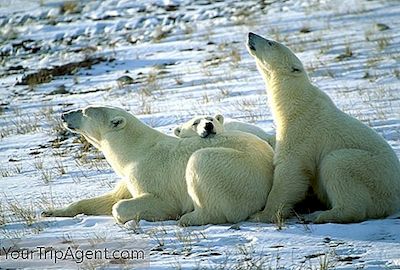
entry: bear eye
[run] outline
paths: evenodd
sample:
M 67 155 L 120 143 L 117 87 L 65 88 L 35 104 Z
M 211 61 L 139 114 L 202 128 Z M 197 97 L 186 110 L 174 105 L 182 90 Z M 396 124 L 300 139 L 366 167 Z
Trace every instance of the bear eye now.
M 268 40 L 267 43 L 270 47 L 271 46 L 274 44 L 272 42 Z
M 196 120 L 192 125 L 193 126 L 197 126 L 200 122 L 200 120 Z
M 292 70 L 290 70 L 294 73 L 298 73 L 302 71 L 300 69 L 296 67 L 292 67 Z

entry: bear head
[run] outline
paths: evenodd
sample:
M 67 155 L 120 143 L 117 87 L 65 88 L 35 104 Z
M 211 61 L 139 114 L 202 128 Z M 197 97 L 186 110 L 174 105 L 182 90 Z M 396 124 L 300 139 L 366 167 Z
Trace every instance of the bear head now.
M 105 106 L 95 106 L 91 105 L 82 109 L 72 110 L 62 114 L 61 118 L 65 127 L 72 132 L 81 134 L 91 143 L 96 147 L 100 149 L 100 142 L 106 134 L 123 130 L 126 126 L 127 120 L 130 114 L 123 110 L 118 108 Z
M 223 115 L 218 114 L 214 117 L 206 116 L 196 117 L 176 128 L 175 127 L 174 133 L 177 137 L 184 138 L 199 136 L 203 138 L 210 137 L 208 136 L 218 134 L 224 131 L 223 123 L 224 119 Z
M 289 48 L 278 42 L 264 38 L 251 32 L 248 35 L 247 48 L 250 54 L 256 59 L 256 63 L 259 70 L 269 78 L 272 74 L 289 76 L 294 77 L 302 77 L 307 76 L 301 61 L 297 57 Z

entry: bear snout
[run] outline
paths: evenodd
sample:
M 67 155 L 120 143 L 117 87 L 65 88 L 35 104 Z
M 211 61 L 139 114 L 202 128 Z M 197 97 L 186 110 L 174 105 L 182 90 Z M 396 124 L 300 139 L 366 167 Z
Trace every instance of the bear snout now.
M 78 112 L 79 111 L 73 110 L 75 111 L 70 111 L 62 113 L 61 115 L 61 119 L 65 122 L 66 122 L 70 119 L 75 117 Z
M 61 114 L 61 120 L 65 123 L 69 122 L 68 121 L 71 117 L 72 111 L 68 111 L 70 112 L 65 112 Z
M 260 42 L 261 41 L 265 43 L 270 47 L 274 45 L 274 41 L 269 40 L 262 37 L 258 35 L 251 32 L 249 32 L 248 37 L 248 46 L 250 50 L 256 51 L 256 44 Z
M 67 128 L 73 130 L 77 128 L 76 126 L 80 121 L 80 117 L 82 113 L 82 110 L 73 110 L 75 111 L 70 111 L 62 113 L 61 115 L 61 119 Z
M 255 40 L 258 35 L 255 34 L 251 32 L 249 32 L 248 37 L 248 44 L 247 44 L 249 49 L 255 51 L 256 51 L 255 44 Z

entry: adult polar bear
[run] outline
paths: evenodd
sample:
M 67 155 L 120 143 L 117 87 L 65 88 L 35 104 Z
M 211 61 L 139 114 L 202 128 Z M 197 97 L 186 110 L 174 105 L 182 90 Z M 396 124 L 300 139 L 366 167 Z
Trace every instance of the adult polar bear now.
M 238 132 L 224 133 L 212 140 L 208 140 L 197 137 L 181 139 L 166 135 L 151 128 L 142 123 L 130 113 L 118 108 L 97 106 L 88 107 L 66 113 L 62 117 L 68 129 L 81 134 L 91 143 L 104 153 L 107 160 L 122 180 L 113 191 L 102 196 L 75 202 L 64 208 L 44 212 L 44 216 L 74 216 L 80 213 L 92 215 L 103 215 L 112 214 L 119 224 L 133 219 L 158 220 L 175 219 L 182 215 L 180 225 L 198 225 L 210 223 L 235 223 L 246 219 L 251 215 L 262 209 L 266 202 L 267 195 L 272 185 L 272 163 L 273 151 L 268 144 L 252 135 Z
M 278 42 L 265 39 L 253 33 L 249 33 L 247 46 L 250 54 L 255 58 L 258 69 L 266 83 L 269 102 L 277 128 L 275 155 L 274 160 L 275 170 L 272 190 L 269 194 L 265 209 L 255 215 L 254 219 L 264 221 L 274 221 L 278 212 L 287 218 L 293 205 L 303 199 L 310 185 L 321 201 L 326 204 L 329 210 L 313 213 L 310 217 L 315 223 L 336 222 L 341 223 L 356 222 L 371 218 L 380 218 L 390 215 L 400 209 L 400 166 L 398 158 L 387 142 L 374 131 L 359 121 L 339 110 L 333 103 L 330 98 L 310 82 L 301 62 L 288 48 Z

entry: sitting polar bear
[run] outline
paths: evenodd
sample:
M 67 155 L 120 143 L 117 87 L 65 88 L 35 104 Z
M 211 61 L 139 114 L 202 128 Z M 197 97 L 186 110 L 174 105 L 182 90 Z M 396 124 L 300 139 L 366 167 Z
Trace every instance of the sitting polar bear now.
M 218 134 L 225 131 L 240 131 L 248 133 L 255 135 L 261 139 L 265 141 L 273 148 L 275 147 L 275 136 L 267 133 L 262 129 L 254 125 L 239 121 L 229 119 L 227 122 L 222 114 L 218 114 L 213 117 L 209 116 L 202 116 L 196 117 L 192 119 L 178 127 L 174 128 L 174 133 L 177 137 L 184 138 L 196 136 L 199 136 L 203 138 L 213 135 Z
M 394 213 L 400 209 L 400 166 L 398 158 L 387 142 L 374 131 L 359 121 L 339 110 L 333 103 L 330 98 L 310 82 L 301 62 L 290 49 L 275 41 L 265 39 L 253 33 L 249 33 L 247 46 L 249 53 L 253 56 L 267 86 L 267 95 L 277 128 L 274 178 L 272 190 L 269 194 L 265 209 L 253 217 L 257 220 L 270 221 L 275 219 L 278 212 L 285 217 L 289 215 L 293 206 L 304 198 L 310 186 L 321 201 L 327 206 L 329 210 L 312 213 L 310 217 L 315 223 L 336 222 L 341 223 L 356 222 L 371 218 L 382 218 Z
M 273 169 L 272 165 L 273 151 L 268 144 L 254 136 L 238 132 L 223 133 L 211 140 L 196 137 L 181 139 L 166 135 L 142 123 L 130 113 L 118 108 L 97 106 L 90 106 L 63 114 L 62 119 L 69 130 L 81 134 L 92 144 L 104 153 L 107 160 L 115 171 L 122 179 L 114 190 L 101 196 L 75 202 L 64 208 L 44 212 L 43 216 L 74 216 L 80 213 L 91 215 L 103 215 L 112 214 L 119 224 L 135 219 L 143 219 L 151 221 L 181 218 L 180 225 L 198 225 L 210 223 L 233 223 L 245 220 L 251 215 L 262 209 L 266 202 L 267 196 L 272 184 Z

